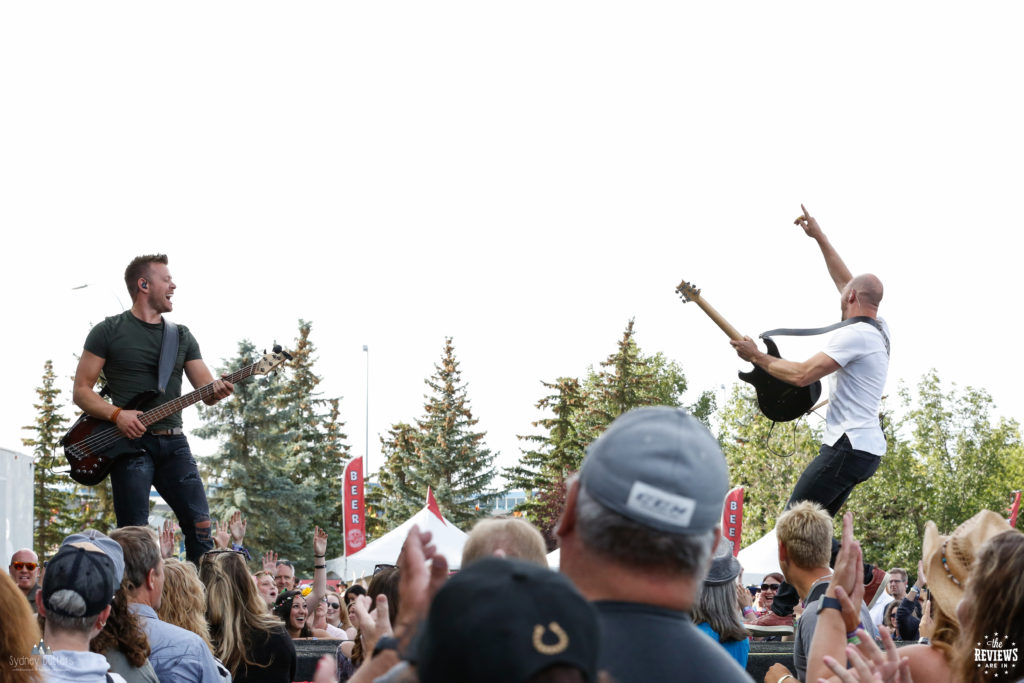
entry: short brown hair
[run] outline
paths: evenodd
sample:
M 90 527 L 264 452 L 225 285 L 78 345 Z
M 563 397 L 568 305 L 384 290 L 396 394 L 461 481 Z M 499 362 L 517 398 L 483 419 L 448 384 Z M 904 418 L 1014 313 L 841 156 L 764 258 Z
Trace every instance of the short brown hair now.
M 138 256 L 132 260 L 125 271 L 125 282 L 131 298 L 134 300 L 139 291 L 138 286 L 138 279 L 142 277 L 149 277 L 151 263 L 157 263 L 168 264 L 168 257 L 164 254 L 151 254 Z
M 779 518 L 776 525 L 777 540 L 786 547 L 790 561 L 800 568 L 809 569 L 829 566 L 833 533 L 832 519 L 819 504 L 809 501 L 800 501 L 784 512 Z
M 130 593 L 145 585 L 146 579 L 149 571 L 158 567 L 161 559 L 158 536 L 154 530 L 147 526 L 126 526 L 111 531 L 110 537 L 119 543 L 123 549 L 125 566 L 123 587 Z
M 895 567 L 890 569 L 888 573 L 891 575 L 895 574 L 899 574 L 903 582 L 908 582 L 909 575 L 906 569 L 899 567 Z

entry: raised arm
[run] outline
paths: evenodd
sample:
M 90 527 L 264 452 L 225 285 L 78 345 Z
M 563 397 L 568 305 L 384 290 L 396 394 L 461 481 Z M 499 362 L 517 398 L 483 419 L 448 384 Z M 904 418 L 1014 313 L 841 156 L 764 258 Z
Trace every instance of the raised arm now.
M 307 604 L 315 607 L 326 594 L 327 590 L 326 567 L 326 552 L 328 535 L 321 527 L 314 526 L 313 542 L 314 564 L 314 573 L 312 591 L 308 600 Z
M 803 213 L 793 222 L 802 228 L 806 234 L 817 242 L 825 261 L 829 274 L 840 293 L 853 277 L 844 262 L 823 232 L 815 219 L 809 213 L 803 205 L 800 205 Z

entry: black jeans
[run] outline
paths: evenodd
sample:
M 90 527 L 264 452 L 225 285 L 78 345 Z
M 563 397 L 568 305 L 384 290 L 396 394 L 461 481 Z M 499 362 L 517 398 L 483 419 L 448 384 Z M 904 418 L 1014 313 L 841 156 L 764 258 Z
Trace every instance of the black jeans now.
M 198 565 L 202 555 L 213 547 L 208 503 L 196 463 L 191 453 L 187 439 L 184 435 L 164 436 L 145 434 L 139 441 L 146 452 L 140 455 L 120 457 L 110 471 L 117 526 L 146 526 L 149 520 L 151 487 L 155 487 L 158 493 L 171 508 L 176 516 L 184 537 L 187 559 Z
M 869 453 L 853 449 L 848 437 L 844 434 L 833 446 L 822 444 L 817 457 L 812 461 L 801 475 L 786 505 L 786 509 L 801 501 L 811 501 L 820 504 L 834 518 L 848 498 L 855 486 L 871 477 L 878 468 L 881 458 Z M 772 611 L 781 616 L 791 615 L 799 599 L 796 589 L 787 583 L 783 582 L 772 604 Z M 839 547 L 838 541 L 833 537 L 830 566 L 834 563 Z M 870 565 L 864 564 L 865 582 L 869 581 L 873 569 Z

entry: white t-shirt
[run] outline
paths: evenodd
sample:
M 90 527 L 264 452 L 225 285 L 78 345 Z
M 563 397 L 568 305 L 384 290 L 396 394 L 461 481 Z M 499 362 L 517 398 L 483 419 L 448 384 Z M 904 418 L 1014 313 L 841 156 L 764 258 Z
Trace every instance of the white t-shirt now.
M 832 446 L 846 433 L 853 448 L 880 456 L 886 452 L 886 444 L 879 420 L 880 403 L 886 380 L 889 359 L 881 333 L 869 323 L 855 323 L 834 332 L 823 352 L 842 366 L 829 376 L 831 387 L 823 443 Z M 883 319 L 877 318 L 887 337 L 891 338 L 888 327 Z

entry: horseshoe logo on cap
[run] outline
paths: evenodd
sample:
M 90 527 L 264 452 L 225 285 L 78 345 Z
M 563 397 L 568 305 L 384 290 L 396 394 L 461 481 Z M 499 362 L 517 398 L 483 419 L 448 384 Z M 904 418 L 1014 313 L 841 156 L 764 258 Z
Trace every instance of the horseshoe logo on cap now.
M 548 644 L 544 642 L 545 628 L 542 624 L 537 624 L 534 629 L 533 636 L 533 645 L 536 650 L 542 654 L 547 655 L 554 655 L 562 653 L 568 648 L 569 642 L 569 638 L 567 634 L 564 630 L 558 623 L 553 621 L 548 626 L 549 630 L 557 636 L 557 641 L 553 644 Z

